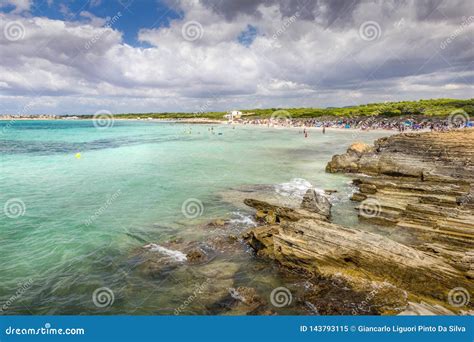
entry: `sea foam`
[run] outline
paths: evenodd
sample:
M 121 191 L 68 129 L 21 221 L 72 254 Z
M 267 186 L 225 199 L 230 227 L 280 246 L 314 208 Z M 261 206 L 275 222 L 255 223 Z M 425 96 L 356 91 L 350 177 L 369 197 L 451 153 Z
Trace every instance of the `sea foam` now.
M 303 198 L 308 189 L 313 188 L 312 184 L 308 181 L 302 178 L 293 178 L 290 182 L 282 183 L 275 186 L 275 190 L 278 194 L 286 197 Z M 315 191 L 323 195 L 324 195 L 324 189 L 314 188 Z
M 254 227 L 257 225 L 254 219 L 249 215 L 245 215 L 239 212 L 233 212 L 232 214 L 238 217 L 236 218 L 230 219 L 229 222 L 233 225 L 239 225 L 247 227 L 251 226 Z
M 170 257 L 179 262 L 184 262 L 188 259 L 187 258 L 185 254 L 179 251 L 166 248 L 157 244 L 152 243 L 147 245 L 143 247 L 151 250 L 149 251 L 157 252 Z

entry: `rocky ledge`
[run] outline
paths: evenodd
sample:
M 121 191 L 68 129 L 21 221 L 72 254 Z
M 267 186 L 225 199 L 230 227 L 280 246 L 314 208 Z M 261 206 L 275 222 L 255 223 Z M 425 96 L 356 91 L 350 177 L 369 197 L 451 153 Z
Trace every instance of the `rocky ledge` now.
M 362 202 L 359 208 L 359 218 L 366 220 L 403 229 L 415 229 L 424 234 L 427 242 L 440 242 L 447 245 L 464 245 L 467 249 L 471 248 L 474 241 L 474 130 L 468 129 L 460 131 L 414 134 L 401 134 L 377 140 L 373 147 L 359 143 L 353 144 L 344 155 L 335 155 L 325 168 L 329 172 L 344 172 L 365 174 L 357 177 L 354 181 L 359 190 L 351 199 Z
M 319 193 L 309 190 L 299 209 L 282 207 L 257 200 L 247 199 L 244 203 L 256 210 L 256 217 L 260 219 L 261 225 L 246 232 L 243 237 L 259 256 L 275 260 L 286 268 L 325 278 L 342 277 L 345 283 L 358 293 L 365 291 L 373 302 L 377 297 L 371 289 L 390 288 L 391 296 L 383 295 L 380 300 L 388 300 L 393 304 L 380 303 L 377 312 L 384 314 L 421 312 L 413 307 L 423 307 L 422 311 L 437 314 L 444 312 L 467 313 L 473 307 L 469 299 L 473 291 L 474 231 L 473 180 L 474 130 L 440 133 L 402 134 L 377 140 L 374 146 L 357 143 L 352 145 L 345 154 L 334 157 L 327 167 L 328 172 L 364 173 L 353 180 L 359 191 L 353 195 L 353 200 L 360 201 L 359 218 L 370 222 L 413 232 L 413 243 L 403 244 L 384 236 L 363 230 L 345 227 L 332 223 L 327 202 Z M 453 298 L 452 290 L 462 288 L 466 299 L 460 306 Z

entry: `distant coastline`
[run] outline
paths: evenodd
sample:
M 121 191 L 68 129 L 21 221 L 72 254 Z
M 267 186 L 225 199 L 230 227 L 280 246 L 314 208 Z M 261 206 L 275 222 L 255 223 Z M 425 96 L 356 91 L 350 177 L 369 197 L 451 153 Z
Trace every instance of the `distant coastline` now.
M 451 99 L 437 99 L 380 103 L 367 104 L 349 107 L 311 108 L 278 108 L 243 110 L 234 110 L 227 112 L 164 113 L 120 114 L 114 114 L 105 110 L 101 110 L 92 115 L 55 115 L 51 114 L 35 115 L 0 115 L 0 121 L 8 121 L 8 127 L 20 120 L 59 120 L 63 121 L 92 120 L 99 122 L 106 122 L 109 126 L 115 121 L 168 122 L 186 124 L 204 124 L 217 125 L 226 124 L 236 126 L 253 126 L 282 129 L 300 129 L 306 138 L 310 131 L 319 130 L 324 133 L 328 130 L 336 130 L 402 132 L 444 131 L 448 130 L 474 127 L 474 98 L 465 100 Z
M 196 125 L 227 125 L 235 127 L 243 127 L 248 126 L 272 129 L 296 129 L 306 135 L 310 132 L 342 131 L 363 132 L 373 131 L 394 132 L 415 132 L 444 131 L 457 129 L 472 128 L 474 124 L 469 115 L 464 112 L 452 116 L 444 117 L 427 117 L 425 116 L 413 117 L 402 116 L 392 117 L 378 116 L 345 118 L 347 117 L 302 119 L 280 118 L 252 119 L 241 119 L 224 121 L 220 120 L 201 118 L 190 118 L 186 119 L 180 118 L 148 118 L 144 119 L 130 118 L 125 118 L 112 116 L 105 118 L 109 123 L 116 121 L 164 123 L 172 123 Z M 87 118 L 82 117 L 73 119 L 64 117 L 48 118 L 40 117 L 0 118 L 0 122 L 8 122 L 7 125 L 11 126 L 17 121 L 94 121 L 99 119 L 87 117 Z
M 336 118 L 347 118 L 380 117 L 384 118 L 403 117 L 427 117 L 440 118 L 459 113 L 463 113 L 472 117 L 474 113 L 474 98 L 468 99 L 432 99 L 413 101 L 408 101 L 373 103 L 352 106 L 319 108 L 277 108 L 255 109 L 243 109 L 231 112 L 239 112 L 239 119 L 275 119 L 290 118 L 295 120 L 316 118 L 322 120 L 328 120 Z M 25 112 L 0 114 L 0 120 L 41 119 L 91 119 L 98 115 L 110 115 L 117 119 L 151 120 L 155 119 L 170 120 L 202 121 L 206 120 L 226 123 L 229 112 L 217 111 L 177 112 L 145 113 L 123 113 L 115 114 L 106 110 L 101 110 L 93 114 L 81 114 L 75 113 L 58 115 L 52 114 L 30 114 Z

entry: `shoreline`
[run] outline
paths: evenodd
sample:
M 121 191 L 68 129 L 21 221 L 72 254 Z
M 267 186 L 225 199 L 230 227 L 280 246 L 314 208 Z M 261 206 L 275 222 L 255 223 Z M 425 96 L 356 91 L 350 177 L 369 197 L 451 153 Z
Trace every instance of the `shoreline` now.
M 264 129 L 287 130 L 295 130 L 322 133 L 322 127 L 308 126 L 271 125 L 267 124 L 246 123 L 225 121 L 208 119 L 144 119 L 120 118 L 115 118 L 114 116 L 113 121 L 147 122 L 155 123 L 159 122 L 166 123 L 173 123 L 195 125 L 218 125 L 238 127 L 256 127 Z M 431 132 L 430 128 L 415 129 L 407 128 L 403 132 L 396 129 L 380 128 L 373 128 L 365 129 L 349 127 L 350 128 L 336 127 L 326 127 L 326 133 L 335 132 L 367 133 L 372 132 L 392 134 L 407 133 L 420 133 Z M 31 121 L 93 121 L 93 118 L 81 119 L 70 119 L 60 118 L 56 119 L 42 118 L 9 118 L 11 119 L 0 118 L 0 122 Z M 461 129 L 468 129 L 473 127 L 452 127 L 443 131 L 453 131 Z M 440 132 L 440 130 L 435 130 L 436 132 Z

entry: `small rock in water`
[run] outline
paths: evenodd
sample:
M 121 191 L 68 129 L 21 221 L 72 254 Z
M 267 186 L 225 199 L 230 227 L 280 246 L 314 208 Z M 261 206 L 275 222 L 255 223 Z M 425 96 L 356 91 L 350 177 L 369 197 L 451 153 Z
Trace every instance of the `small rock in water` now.
M 301 204 L 301 208 L 304 209 L 321 214 L 329 218 L 331 214 L 331 209 L 332 205 L 326 196 L 322 194 L 317 192 L 313 189 L 308 189 L 304 196 Z
M 272 315 L 275 313 L 266 307 L 266 303 L 264 301 L 257 293 L 256 289 L 251 287 L 240 287 L 236 288 L 229 288 L 229 294 L 234 300 L 229 307 L 230 311 L 226 314 L 235 315 Z
M 226 221 L 222 219 L 218 219 L 212 222 L 212 224 L 216 226 L 224 226 L 226 223 Z
M 208 228 L 225 228 L 228 223 L 228 221 L 221 219 L 216 219 L 212 221 L 208 223 L 207 223 L 205 227 Z
M 203 262 L 206 258 L 206 254 L 202 252 L 204 251 L 197 249 L 195 249 L 189 252 L 188 252 L 186 256 L 189 263 L 198 263 Z
M 244 303 L 245 304 L 252 306 L 258 306 L 262 304 L 263 304 L 263 302 L 261 298 L 257 293 L 256 289 L 255 288 L 245 287 L 238 287 L 237 289 L 235 288 L 231 288 L 230 287 L 229 292 L 233 298 L 238 300 Z

